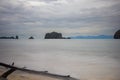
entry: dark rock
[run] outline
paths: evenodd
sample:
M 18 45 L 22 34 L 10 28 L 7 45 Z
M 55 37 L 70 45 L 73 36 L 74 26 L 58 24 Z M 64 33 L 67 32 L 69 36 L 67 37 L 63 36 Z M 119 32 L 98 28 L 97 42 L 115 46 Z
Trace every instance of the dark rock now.
M 16 39 L 19 39 L 18 35 L 17 37 L 16 35 Z
M 19 36 L 16 35 L 15 37 L 11 36 L 12 37 L 5 37 L 7 36 L 0 37 L 0 39 L 19 39 Z
M 62 37 L 62 33 L 54 32 L 50 32 L 52 33 L 46 33 L 45 35 L 45 39 L 72 39 L 69 37 Z
M 46 33 L 45 35 L 45 39 L 72 39 L 69 37 L 62 37 L 62 33 L 54 32 L 50 32 L 52 33 Z
M 60 33 L 54 32 L 50 32 L 52 33 L 46 33 L 45 38 L 46 39 L 63 39 L 62 34 Z
M 31 36 L 30 38 L 29 36 L 29 39 L 33 39 L 35 38 Z
M 118 30 L 114 35 L 114 39 L 120 39 L 120 30 Z
M 16 39 L 12 36 L 10 37 L 0 37 L 0 39 Z

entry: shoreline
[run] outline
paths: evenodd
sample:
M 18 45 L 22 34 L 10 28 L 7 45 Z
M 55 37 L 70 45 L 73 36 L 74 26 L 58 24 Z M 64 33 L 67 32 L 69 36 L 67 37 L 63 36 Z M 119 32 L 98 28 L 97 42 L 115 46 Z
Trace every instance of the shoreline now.
M 60 80 L 79 80 L 75 78 L 74 78 L 69 75 L 62 75 L 50 73 L 47 71 L 39 71 L 31 70 L 23 68 L 21 68 L 9 65 L 4 63 L 0 63 L 0 65 L 5 67 L 8 68 L 13 68 L 17 70 L 17 71 L 14 72 L 14 73 L 18 71 L 23 72 L 30 75 L 30 74 L 33 75 L 38 75 L 51 78 L 55 78 L 53 80 L 55 79 Z
M 10 75 L 9 75 L 7 79 L 10 80 L 63 80 L 61 79 L 53 78 L 41 75 L 34 74 L 32 73 L 28 73 L 21 71 L 15 71 L 15 72 Z M 5 72 L 5 69 L 1 69 L 0 67 L 0 75 Z

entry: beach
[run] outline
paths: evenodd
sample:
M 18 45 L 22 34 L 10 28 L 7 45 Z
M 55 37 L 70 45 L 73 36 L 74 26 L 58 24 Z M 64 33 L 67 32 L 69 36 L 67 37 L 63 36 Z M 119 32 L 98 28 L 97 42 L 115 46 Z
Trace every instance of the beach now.
M 48 77 L 43 75 L 39 75 L 30 73 L 28 73 L 21 71 L 17 71 L 13 72 L 9 77 L 8 75 L 8 80 L 60 80 L 62 79 L 51 78 L 53 77 Z M 6 71 L 8 69 L 2 68 L 0 68 L 0 75 Z

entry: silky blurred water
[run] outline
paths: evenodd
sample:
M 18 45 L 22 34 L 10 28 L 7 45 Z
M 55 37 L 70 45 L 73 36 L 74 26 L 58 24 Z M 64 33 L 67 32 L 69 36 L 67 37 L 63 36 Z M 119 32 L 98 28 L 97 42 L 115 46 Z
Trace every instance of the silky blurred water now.
M 0 62 L 4 62 L 10 64 L 13 62 L 15 63 L 15 66 L 24 67 L 24 66 L 28 68 L 29 69 L 39 70 L 42 71 L 47 70 L 52 73 L 55 73 L 64 75 L 68 75 L 68 74 L 79 79 L 84 80 L 120 80 L 120 75 L 119 77 L 120 71 L 120 40 L 108 39 L 82 39 L 74 40 L 70 39 L 62 40 L 41 40 L 37 39 L 39 40 L 0 40 Z

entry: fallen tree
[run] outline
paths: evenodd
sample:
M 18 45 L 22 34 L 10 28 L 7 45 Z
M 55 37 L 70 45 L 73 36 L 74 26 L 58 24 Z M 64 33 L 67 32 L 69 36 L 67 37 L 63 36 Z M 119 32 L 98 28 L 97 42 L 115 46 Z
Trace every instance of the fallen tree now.
M 69 75 L 62 75 L 50 73 L 47 71 L 39 71 L 27 69 L 23 68 L 25 67 L 21 68 L 17 67 L 13 65 L 9 65 L 4 63 L 0 63 L 0 66 L 3 66 L 7 68 L 9 68 L 11 69 L 1 75 L 0 77 L 2 78 L 6 78 L 6 80 L 7 80 L 7 76 L 8 76 L 13 72 L 16 70 L 18 70 L 26 72 L 35 74 L 39 74 L 45 76 L 56 78 L 59 78 L 65 80 L 63 79 L 68 80 L 79 80 L 75 78 L 74 78 Z M 0 80 L 4 80 L 2 79 L 0 79 Z M 3 75 L 4 75 L 4 76 L 3 77 Z

